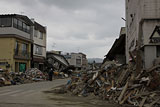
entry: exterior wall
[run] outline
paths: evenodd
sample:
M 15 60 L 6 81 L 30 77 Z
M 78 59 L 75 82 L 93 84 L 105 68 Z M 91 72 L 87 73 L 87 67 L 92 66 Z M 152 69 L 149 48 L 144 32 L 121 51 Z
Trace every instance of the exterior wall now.
M 34 30 L 34 34 L 37 30 L 37 32 L 38 32 L 36 36 L 35 37 L 35 33 L 33 36 L 34 44 L 33 51 L 33 55 L 45 57 L 46 59 L 46 35 L 47 34 L 43 33 L 43 39 L 40 39 L 40 33 L 37 29 L 36 31 Z M 42 47 L 42 55 L 39 55 L 35 53 L 36 51 L 36 45 L 37 45 L 41 47 Z
M 71 53 L 71 56 L 70 65 L 74 65 L 78 67 L 81 67 L 82 65 L 82 55 L 77 53 Z M 77 59 L 80 59 L 81 61 L 78 65 L 77 63 Z
M 160 27 L 160 19 L 159 21 L 157 20 L 148 20 L 144 22 L 142 26 L 143 34 L 143 39 L 142 37 L 143 43 L 143 45 L 145 45 L 149 44 L 150 39 L 149 39 L 155 28 L 155 26 L 159 25 Z
M 14 48 L 14 39 L 12 38 L 0 38 L 0 63 L 5 62 L 6 62 L 11 66 L 8 68 L 8 71 L 13 71 L 14 67 L 12 64 L 13 64 L 13 60 Z M 0 65 L 0 68 L 5 69 L 7 69 L 6 66 L 7 65 Z
M 26 41 L 15 38 L 14 39 L 14 48 L 13 48 L 15 51 L 16 43 L 17 41 L 19 46 L 18 50 L 21 51 L 22 49 L 22 44 L 26 44 L 27 46 L 27 54 L 30 56 L 26 57 L 20 57 L 22 56 L 17 57 L 15 57 L 14 58 L 15 54 L 13 54 L 14 59 L 13 57 L 13 71 L 15 72 L 19 72 L 19 64 L 21 63 L 25 63 L 26 65 L 26 70 L 30 68 L 31 66 L 30 67 L 31 63 L 31 43 Z M 18 68 L 16 68 L 16 63 L 18 63 Z
M 146 52 L 153 53 L 151 52 L 154 50 L 154 47 L 146 47 L 145 46 L 145 45 L 149 45 L 149 39 L 156 25 L 160 25 L 160 5 L 160 1 L 158 0 L 126 0 L 126 25 L 127 29 L 126 48 L 126 56 L 127 64 L 130 58 L 129 55 L 129 51 L 130 51 L 134 52 L 132 51 L 136 50 L 138 38 L 140 38 L 142 42 L 141 47 L 143 47 L 143 46 L 145 47 L 144 51 L 144 67 L 146 68 L 150 67 L 151 64 L 153 59 L 147 58 L 148 56 L 152 56 L 152 58 L 154 58 L 156 57 L 154 53 L 151 55 L 150 55 Z M 152 49 L 150 48 L 153 48 L 153 50 Z
M 145 68 L 148 69 L 153 66 L 154 60 L 155 60 L 157 55 L 156 52 L 156 46 L 145 46 L 144 49 L 144 60 L 145 58 L 144 62 Z
M 18 60 L 18 59 L 15 59 L 13 63 L 13 69 L 14 69 L 14 72 L 19 72 L 19 65 L 20 63 L 25 63 L 26 64 L 26 70 L 29 69 L 31 64 L 30 64 L 30 61 L 29 60 Z M 16 63 L 18 63 L 18 68 L 16 69 Z M 18 69 L 18 70 L 17 69 Z
M 38 44 L 42 46 L 46 46 L 46 35 L 47 34 L 43 33 L 43 39 L 40 39 L 40 33 L 37 29 L 36 31 L 39 33 L 37 33 L 37 37 L 36 38 L 33 34 L 33 37 L 34 43 Z
M 140 0 L 143 8 L 142 7 L 143 11 L 142 9 L 143 15 L 142 13 L 142 18 L 150 18 L 148 19 L 155 18 L 160 18 L 160 13 L 159 15 L 160 11 L 160 8 L 159 10 L 160 6 L 160 1 L 158 0 Z
M 36 44 L 34 44 L 33 47 L 33 55 L 36 56 L 45 57 L 46 59 L 46 48 L 44 47 L 42 47 L 42 55 L 36 54 Z M 39 45 L 38 44 L 38 46 L 39 46 Z
M 20 50 L 22 46 L 20 45 L 23 43 L 28 44 L 28 48 L 27 50 L 29 54 L 31 51 L 30 52 L 31 48 L 31 43 L 21 40 L 14 38 L 0 38 L 0 50 L 4 50 L 0 52 L 0 63 L 5 62 L 6 62 L 11 66 L 8 68 L 6 68 L 6 65 L 0 65 L 0 68 L 4 69 L 8 69 L 8 71 L 11 71 L 16 72 L 15 63 L 16 62 L 22 63 L 26 63 L 27 64 L 26 69 L 30 68 L 30 59 L 25 59 L 18 57 L 20 58 L 15 58 L 15 52 L 16 42 L 17 40 L 19 44 L 19 48 Z
M 13 27 L 1 27 L 0 30 L 0 34 L 14 34 L 28 39 L 31 39 L 31 35 L 27 33 L 17 29 Z
M 22 44 L 27 44 L 27 52 L 31 54 L 31 43 L 20 39 L 14 38 L 14 50 L 16 46 L 16 40 L 18 42 L 19 46 L 19 50 L 23 49 L 22 48 Z

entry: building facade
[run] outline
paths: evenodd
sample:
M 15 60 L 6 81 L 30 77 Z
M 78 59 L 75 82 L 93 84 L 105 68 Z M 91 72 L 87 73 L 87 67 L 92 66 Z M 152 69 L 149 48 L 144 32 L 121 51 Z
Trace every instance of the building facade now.
M 69 53 L 65 55 L 64 55 L 67 60 L 68 60 L 69 64 L 75 66 L 77 68 L 81 69 L 85 69 L 87 66 L 88 62 L 85 54 L 81 53 L 73 53 L 69 54 Z
M 46 57 L 46 27 L 43 26 L 38 23 L 32 19 L 33 24 L 34 22 L 33 31 L 33 38 L 32 51 L 33 55 L 32 62 L 32 66 L 33 68 L 37 68 L 41 70 L 42 72 L 44 69 L 44 64 Z
M 51 52 L 47 52 L 47 62 L 52 65 L 52 67 L 56 70 L 61 71 L 65 69 L 69 66 L 69 64 L 65 57 L 62 55 L 57 51 L 49 51 Z
M 23 72 L 27 69 L 30 68 L 31 62 L 31 45 L 33 41 L 32 40 L 32 35 L 33 33 L 31 29 L 32 29 L 33 24 L 31 20 L 26 16 L 14 14 L 9 14 L 7 15 L 0 15 L 0 68 L 3 69 L 10 71 L 17 72 Z
M 127 63 L 128 63 L 131 57 L 130 58 L 129 52 L 132 52 L 136 57 L 136 51 L 140 49 L 140 53 L 142 65 L 143 68 L 147 69 L 153 66 L 154 64 L 154 62 L 158 57 L 160 51 L 158 51 L 159 49 L 160 42 L 151 42 L 151 36 L 155 28 L 160 25 L 160 1 L 158 0 L 126 0 L 126 31 L 127 35 L 126 40 L 126 59 Z M 160 38 L 160 35 L 157 37 Z

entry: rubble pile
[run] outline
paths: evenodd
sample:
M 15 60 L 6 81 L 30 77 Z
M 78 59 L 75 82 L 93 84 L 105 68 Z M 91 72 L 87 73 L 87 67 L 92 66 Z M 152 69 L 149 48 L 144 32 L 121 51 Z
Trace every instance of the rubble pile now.
M 160 75 L 158 71 L 160 71 L 160 66 L 156 66 L 146 71 L 142 71 L 137 74 L 136 73 L 135 65 L 129 65 L 117 66 L 116 64 L 106 65 L 103 69 L 91 72 L 88 72 L 82 73 L 80 77 L 76 76 L 72 76 L 71 80 L 69 80 L 66 86 L 67 91 L 71 92 L 74 95 L 83 96 L 85 97 L 91 94 L 95 94 L 94 95 L 99 97 L 102 99 L 121 104 L 128 104 L 141 107 L 144 106 L 150 107 L 155 106 L 160 106 L 160 90 L 159 92 L 160 86 Z
M 38 69 L 37 68 L 34 68 L 30 69 L 25 72 L 26 78 L 26 79 L 35 81 L 39 81 L 46 80 L 46 78 L 45 74 Z
M 27 70 L 25 73 L 21 72 L 9 72 L 5 70 L 0 70 L 0 87 L 3 86 L 12 85 L 16 85 L 20 84 L 29 83 L 33 82 L 46 80 L 46 78 L 47 76 L 42 72 L 36 68 L 34 68 Z

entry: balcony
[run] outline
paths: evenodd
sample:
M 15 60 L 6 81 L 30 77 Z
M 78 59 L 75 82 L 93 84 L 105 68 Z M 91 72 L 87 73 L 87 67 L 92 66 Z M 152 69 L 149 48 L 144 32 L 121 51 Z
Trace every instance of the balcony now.
M 19 50 L 15 49 L 14 52 L 14 58 L 17 59 L 31 60 L 31 53 L 26 51 L 27 50 Z

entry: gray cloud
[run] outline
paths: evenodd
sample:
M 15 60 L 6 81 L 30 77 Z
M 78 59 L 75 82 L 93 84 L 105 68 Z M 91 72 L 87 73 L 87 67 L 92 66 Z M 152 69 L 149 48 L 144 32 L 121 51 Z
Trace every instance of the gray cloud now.
M 77 51 L 81 51 L 85 53 L 90 57 L 100 57 L 102 58 L 108 51 L 112 45 L 115 39 L 118 37 L 121 25 L 122 26 L 124 26 L 124 21 L 120 19 L 122 18 L 120 17 L 124 17 L 124 4 L 125 6 L 124 0 L 88 0 L 14 0 L 14 2 L 11 0 L 1 0 L 0 3 L 0 12 L 4 14 L 7 13 L 17 13 L 24 12 L 24 14 L 31 18 L 36 18 L 34 19 L 43 25 L 47 26 L 48 34 L 47 41 L 47 49 L 50 50 L 54 49 L 59 50 L 71 52 Z M 53 44 L 57 44 L 54 47 Z

